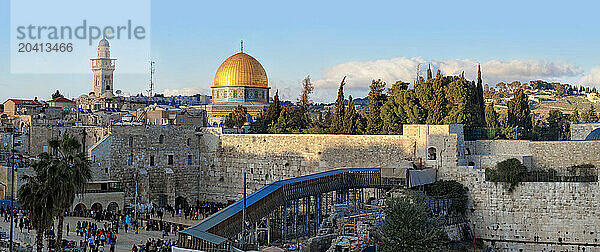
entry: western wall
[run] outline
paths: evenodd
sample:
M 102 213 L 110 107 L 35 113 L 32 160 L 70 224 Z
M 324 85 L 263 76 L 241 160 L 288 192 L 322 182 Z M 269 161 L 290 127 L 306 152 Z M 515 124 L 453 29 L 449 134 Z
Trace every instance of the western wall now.
M 511 250 L 573 250 L 579 248 L 600 249 L 598 230 L 600 220 L 597 196 L 600 192 L 599 182 L 522 182 L 511 194 L 500 184 L 485 181 L 484 169 L 509 158 L 518 158 L 531 169 L 553 169 L 564 173 L 569 166 L 590 163 L 598 167 L 600 163 L 600 141 L 569 141 L 541 142 L 505 140 L 464 141 L 461 125 L 404 125 L 404 135 L 290 135 L 224 134 L 216 128 L 198 128 L 182 126 L 112 126 L 109 135 L 91 148 L 90 154 L 96 158 L 95 168 L 107 173 L 106 178 L 121 182 L 125 192 L 124 205 L 133 202 L 135 184 L 137 180 L 140 198 L 158 204 L 162 201 L 171 204 L 178 198 L 183 198 L 190 203 L 197 201 L 231 202 L 242 197 L 244 170 L 247 174 L 247 186 L 250 193 L 274 181 L 342 167 L 378 167 L 408 159 L 417 164 L 438 168 L 438 179 L 455 179 L 469 188 L 469 199 L 468 213 L 476 223 L 474 229 L 477 237 L 496 247 Z M 429 151 L 436 153 L 435 160 L 430 160 Z M 155 163 L 149 163 L 152 156 Z M 173 160 L 169 164 L 169 155 Z

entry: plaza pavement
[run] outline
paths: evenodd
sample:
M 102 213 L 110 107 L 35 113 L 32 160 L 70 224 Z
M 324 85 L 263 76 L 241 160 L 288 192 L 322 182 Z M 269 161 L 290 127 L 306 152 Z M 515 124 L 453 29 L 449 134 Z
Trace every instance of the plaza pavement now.
M 148 231 L 140 229 L 138 230 L 138 234 L 135 234 L 135 230 L 129 230 L 129 232 L 125 233 L 122 227 L 117 235 L 116 251 L 130 251 L 134 243 L 138 245 L 146 242 L 150 238 L 175 241 L 177 239 L 175 234 L 170 234 L 163 239 L 161 231 Z M 97 222 L 90 218 L 72 217 L 65 217 L 63 236 L 63 239 L 74 241 L 78 244 L 83 238 L 77 235 L 75 230 L 76 228 L 77 221 L 86 221 L 96 223 L 99 227 L 103 227 L 105 222 Z M 27 244 L 32 245 L 35 249 L 35 230 L 32 230 L 28 233 L 25 227 L 22 232 L 16 225 L 14 231 L 14 239 L 21 244 Z M 0 218 L 0 231 L 5 232 L 8 236 L 10 229 L 10 224 L 3 221 L 3 218 Z M 105 244 L 104 251 L 109 251 L 110 246 Z M 66 233 L 67 224 L 69 224 L 69 234 Z

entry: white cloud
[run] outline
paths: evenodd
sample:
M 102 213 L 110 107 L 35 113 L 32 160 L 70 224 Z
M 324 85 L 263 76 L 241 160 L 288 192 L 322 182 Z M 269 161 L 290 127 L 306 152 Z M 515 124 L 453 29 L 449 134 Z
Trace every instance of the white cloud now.
M 600 87 L 600 66 L 597 66 L 592 68 L 588 74 L 579 79 L 578 83 L 582 85 Z
M 207 90 L 206 89 L 196 88 L 182 88 L 178 89 L 165 89 L 165 90 L 161 92 L 164 96 L 176 96 L 180 95 L 185 96 L 191 96 L 197 94 L 208 94 Z
M 429 63 L 432 67 L 434 77 L 438 68 L 445 75 L 457 75 L 464 71 L 467 79 L 475 79 L 477 61 L 470 59 L 448 59 L 428 60 L 418 57 L 409 58 L 403 57 L 390 59 L 360 62 L 356 61 L 343 63 L 323 70 L 322 78 L 314 82 L 317 89 L 336 89 L 344 75 L 347 76 L 346 90 L 367 90 L 372 79 L 381 79 L 389 84 L 399 80 L 412 83 L 417 73 L 417 67 L 420 63 L 421 76 L 424 76 Z M 578 67 L 569 63 L 528 60 L 492 60 L 481 63 L 484 82 L 494 84 L 501 81 L 512 81 L 516 80 L 525 81 L 536 79 L 554 80 L 560 78 L 579 76 L 583 71 Z M 600 78 L 600 69 L 598 75 Z

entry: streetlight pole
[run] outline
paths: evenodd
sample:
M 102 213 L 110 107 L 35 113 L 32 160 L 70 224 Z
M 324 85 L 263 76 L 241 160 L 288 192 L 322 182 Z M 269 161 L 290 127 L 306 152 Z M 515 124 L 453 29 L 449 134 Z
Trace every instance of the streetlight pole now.
M 13 251 L 13 232 L 14 226 L 13 228 L 14 222 L 14 192 L 15 176 L 16 162 L 14 152 L 15 154 L 15 136 L 18 134 L 15 132 L 13 132 L 12 137 L 11 152 L 11 156 L 12 162 L 10 166 L 11 168 L 11 185 L 10 214 L 10 245 L 9 247 L 11 252 Z

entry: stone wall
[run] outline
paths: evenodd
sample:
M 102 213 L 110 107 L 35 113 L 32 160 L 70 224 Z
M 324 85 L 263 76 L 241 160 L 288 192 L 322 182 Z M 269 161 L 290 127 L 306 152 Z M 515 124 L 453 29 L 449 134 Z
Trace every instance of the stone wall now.
M 600 168 L 600 141 L 539 141 L 517 140 L 479 140 L 465 142 L 465 148 L 467 153 L 471 153 L 466 157 L 469 163 L 481 168 L 492 168 L 497 163 L 510 158 L 516 158 L 520 160 L 530 169 L 547 169 L 551 168 L 563 173 L 567 172 L 567 168 L 571 166 L 585 164 L 592 164 Z
M 469 188 L 469 202 L 468 211 L 471 223 L 475 222 L 474 231 L 477 238 L 482 239 L 489 245 L 501 250 L 512 251 L 581 251 L 595 251 L 600 249 L 600 204 L 596 198 L 600 193 L 599 183 L 534 182 L 520 183 L 511 194 L 499 183 L 485 182 L 484 169 L 474 169 L 470 167 L 458 167 L 459 173 L 441 175 L 447 179 L 454 179 L 462 183 Z
M 230 202 L 241 198 L 244 170 L 247 175 L 247 188 L 250 193 L 274 181 L 311 174 L 337 168 L 350 167 L 377 167 L 409 159 L 418 164 L 434 167 L 453 167 L 464 158 L 462 147 L 462 135 L 453 132 L 462 132 L 462 127 L 455 125 L 415 125 L 405 126 L 406 135 L 376 135 L 368 136 L 346 135 L 296 135 L 292 134 L 278 135 L 243 134 L 237 135 L 223 134 L 219 128 L 198 128 L 191 126 L 154 125 L 150 126 L 113 126 L 108 137 L 102 139 L 90 149 L 90 154 L 94 169 L 93 173 L 96 180 L 115 180 L 121 182 L 121 188 L 125 189 L 125 202 L 132 202 L 135 194 L 135 182 L 138 181 L 138 193 L 142 202 L 152 202 L 157 203 L 166 200 L 168 204 L 174 204 L 176 198 L 183 197 L 190 203 L 197 201 Z M 427 148 L 434 148 L 437 155 L 436 160 L 427 160 Z M 173 157 L 173 164 L 168 164 L 169 156 Z M 164 142 L 160 143 L 161 134 Z M 152 157 L 155 164 L 150 164 Z
M 73 127 L 49 126 L 32 126 L 29 132 L 29 155 L 36 156 L 47 150 L 48 142 L 49 140 L 58 138 L 64 134 L 68 134 L 73 136 L 79 140 L 85 147 L 85 151 L 89 150 L 90 148 L 106 135 L 108 134 L 108 128 L 106 127 L 87 126 Z
M 594 130 L 600 128 L 600 123 L 575 123 L 571 122 L 570 124 L 571 140 L 585 140 L 585 139 L 588 135 L 590 133 Z
M 263 186 L 275 181 L 324 171 L 337 168 L 350 167 L 377 167 L 398 162 L 405 159 L 413 157 L 415 145 L 414 139 L 399 135 L 372 136 L 328 135 L 221 135 L 220 151 L 216 150 L 212 167 L 204 178 L 208 197 L 216 201 L 235 200 L 241 198 L 243 175 L 245 170 L 247 174 L 248 191 L 252 192 Z M 214 183 L 219 181 L 223 183 Z
M 81 203 L 84 207 L 81 209 L 91 209 L 92 205 L 97 203 L 101 205 L 102 209 L 107 209 L 110 203 L 116 204 L 118 210 L 122 210 L 124 207 L 124 192 L 102 192 L 100 193 L 87 193 L 82 197 L 81 195 L 77 195 L 74 200 L 72 205 L 71 210 L 75 210 L 75 207 Z

